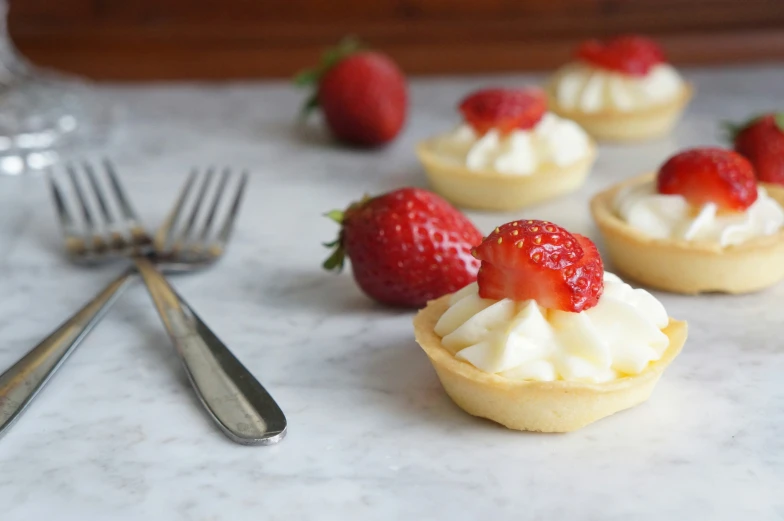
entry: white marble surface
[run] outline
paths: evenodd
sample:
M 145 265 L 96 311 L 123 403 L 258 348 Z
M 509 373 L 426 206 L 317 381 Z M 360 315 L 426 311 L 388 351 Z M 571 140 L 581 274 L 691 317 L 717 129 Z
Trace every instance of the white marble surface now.
M 169 520 L 173 521 L 473 519 L 654 520 L 665 519 L 784 520 L 784 284 L 756 295 L 688 297 L 659 294 L 673 316 L 689 320 L 692 333 L 683 353 L 665 375 L 650 402 L 568 435 L 539 435 L 513 432 L 463 414 L 444 394 L 427 359 L 412 340 L 410 312 L 381 309 L 361 296 L 349 275 L 331 276 L 318 267 L 326 252 L 319 243 L 333 237 L 336 227 L 319 214 L 363 195 L 424 181 L 411 147 L 419 139 L 455 123 L 454 102 L 469 89 L 490 83 L 515 84 L 538 77 L 507 77 L 414 80 L 410 123 L 401 138 L 384 152 L 355 152 L 329 146 L 319 132 L 293 132 L 291 124 L 302 95 L 285 84 L 103 86 L 95 95 L 127 109 L 121 131 L 105 151 L 117 161 L 138 207 L 154 225 L 166 210 L 190 166 L 226 163 L 253 169 L 250 191 L 228 257 L 210 272 L 176 279 L 175 285 L 270 390 L 289 416 L 290 434 L 279 446 L 251 448 L 233 445 L 216 430 L 196 402 L 142 286 L 133 287 L 69 361 L 28 412 L 0 442 L 0 520 L 9 521 Z M 6 367 L 110 279 L 118 268 L 80 269 L 64 261 L 47 193 L 40 178 L 0 178 L 0 369 Z M 784 66 L 684 71 L 699 91 L 684 120 L 670 140 L 639 146 L 602 148 L 594 171 L 582 192 L 511 215 L 469 214 L 484 231 L 515 216 L 545 218 L 596 238 L 585 203 L 592 193 L 622 178 L 653 169 L 670 153 L 684 146 L 719 142 L 718 122 L 781 106 Z

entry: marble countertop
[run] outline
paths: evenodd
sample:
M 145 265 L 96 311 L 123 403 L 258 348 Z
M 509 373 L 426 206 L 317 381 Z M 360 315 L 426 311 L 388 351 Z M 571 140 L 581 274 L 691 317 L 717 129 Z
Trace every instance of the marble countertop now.
M 332 147 L 317 126 L 299 130 L 291 125 L 303 95 L 283 83 L 107 85 L 94 88 L 96 99 L 125 108 L 116 133 L 104 148 L 89 153 L 112 156 L 148 225 L 158 224 L 192 165 L 228 164 L 252 169 L 250 189 L 227 257 L 211 271 L 175 279 L 174 284 L 279 402 L 289 417 L 289 436 L 277 446 L 248 448 L 232 444 L 214 427 L 197 402 L 142 285 L 131 288 L 0 444 L 0 518 L 5 521 L 169 520 L 173 521 L 474 519 L 653 520 L 667 519 L 784 520 L 784 284 L 754 295 L 688 297 L 657 293 L 672 316 L 690 321 L 690 338 L 681 356 L 666 373 L 649 402 L 568 435 L 519 434 L 464 414 L 445 395 L 430 364 L 412 338 L 411 312 L 380 308 L 361 295 L 348 273 L 335 277 L 319 269 L 326 252 L 320 243 L 333 237 L 337 228 L 320 214 L 367 194 L 425 182 L 412 150 L 415 141 L 456 123 L 455 101 L 470 89 L 491 83 L 509 85 L 539 80 L 534 76 L 417 79 L 412 82 L 411 119 L 402 137 L 385 151 L 359 152 Z M 87 270 L 66 263 L 45 186 L 41 177 L 0 177 L 0 369 L 4 369 L 113 277 L 119 266 Z M 510 215 L 468 213 L 484 232 L 512 218 L 544 218 L 597 238 L 586 204 L 591 194 L 623 178 L 654 169 L 670 153 L 687 146 L 720 142 L 719 123 L 781 106 L 784 65 L 684 71 L 699 91 L 677 131 L 666 140 L 634 147 L 603 146 L 591 177 L 580 193 Z

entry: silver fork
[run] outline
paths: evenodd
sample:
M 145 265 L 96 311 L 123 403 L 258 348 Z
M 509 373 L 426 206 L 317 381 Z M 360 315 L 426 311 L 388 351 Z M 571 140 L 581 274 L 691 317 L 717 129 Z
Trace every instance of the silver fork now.
M 283 438 L 287 427 L 285 416 L 271 396 L 171 287 L 156 267 L 167 271 L 190 271 L 210 266 L 220 258 L 230 237 L 247 180 L 247 174 L 242 175 L 231 195 L 225 196 L 232 174 L 225 169 L 213 194 L 208 195 L 214 172 L 210 169 L 199 183 L 197 172 L 191 174 L 173 209 L 156 235 L 155 241 L 144 231 L 110 163 L 104 162 L 104 183 L 99 182 L 98 171 L 89 164 L 82 164 L 82 179 L 73 165 L 66 167 L 66 176 L 73 191 L 81 219 L 71 211 L 56 175 L 49 176 L 54 202 L 66 240 L 66 249 L 70 259 L 80 263 L 92 263 L 128 255 L 134 264 L 73 316 L 0 377 L 0 435 L 10 427 L 67 357 L 100 319 L 137 271 L 142 277 L 200 399 L 214 420 L 230 439 L 241 444 L 272 444 Z M 222 202 L 231 201 L 224 217 L 219 217 Z M 197 196 L 188 209 L 190 194 L 198 184 Z M 200 216 L 206 211 L 206 216 L 199 225 Z

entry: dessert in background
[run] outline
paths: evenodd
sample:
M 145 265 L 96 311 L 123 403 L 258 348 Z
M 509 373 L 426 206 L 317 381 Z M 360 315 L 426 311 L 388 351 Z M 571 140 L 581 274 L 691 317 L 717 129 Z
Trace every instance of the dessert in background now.
M 591 202 L 591 212 L 604 237 L 612 262 L 619 272 L 652 287 L 680 293 L 721 292 L 740 293 L 758 290 L 770 286 L 784 277 L 784 186 L 757 182 L 751 162 L 735 152 L 718 148 L 697 148 L 678 153 L 664 163 L 656 175 L 648 174 L 621 183 L 595 196 Z
M 669 134 L 692 95 L 692 89 L 666 60 L 664 53 L 655 41 L 641 36 L 626 35 L 613 38 L 606 41 L 592 40 L 585 41 L 577 48 L 574 60 L 557 70 L 547 87 L 551 110 L 578 123 L 597 140 L 622 141 L 648 140 Z
M 744 124 L 739 126 L 729 125 L 730 137 L 736 151 L 746 157 L 754 165 L 757 177 L 759 181 L 784 185 L 784 113 L 770 113 L 752 119 Z
M 429 357 L 448 395 L 464 410 L 473 415 L 488 418 L 513 429 L 549 432 L 568 432 L 647 400 L 666 366 L 678 355 L 686 339 L 687 324 L 669 318 L 662 304 L 645 290 L 631 288 L 615 275 L 604 272 L 602 260 L 592 240 L 545 221 L 527 220 L 508 223 L 495 229 L 473 252 L 481 262 L 478 280 L 455 293 L 430 302 L 414 319 L 415 337 Z
M 546 95 L 539 89 L 487 89 L 474 92 L 461 101 L 459 108 L 464 121 L 453 130 L 417 144 L 417 153 L 434 190 L 455 204 L 469 208 L 504 211 L 518 209 L 573 191 L 582 185 L 593 163 L 596 153 L 595 145 L 585 132 L 575 123 L 547 111 Z
M 405 76 L 395 62 L 385 54 L 363 49 L 356 41 L 348 39 L 336 48 L 326 52 L 321 65 L 314 69 L 304 71 L 295 78 L 295 83 L 300 86 L 315 86 L 315 91 L 307 100 L 302 113 L 306 116 L 317 107 L 322 110 L 327 125 L 334 136 L 344 143 L 362 147 L 373 147 L 389 143 L 399 134 L 406 120 L 408 100 L 407 86 Z
M 471 249 L 482 241 L 482 235 L 464 215 L 435 194 L 418 188 L 404 188 L 376 197 L 367 197 L 351 205 L 344 211 L 333 211 L 326 215 L 342 226 L 338 238 L 325 246 L 335 249 L 323 265 L 326 269 L 339 271 L 343 266 L 346 255 L 350 259 L 355 280 L 365 294 L 383 304 L 406 307 L 420 307 L 430 300 L 452 292 L 475 280 L 479 262 L 471 254 Z

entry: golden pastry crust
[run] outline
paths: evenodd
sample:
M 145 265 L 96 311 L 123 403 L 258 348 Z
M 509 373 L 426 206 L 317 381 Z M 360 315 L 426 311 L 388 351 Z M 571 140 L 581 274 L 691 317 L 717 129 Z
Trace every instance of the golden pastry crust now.
M 773 235 L 755 238 L 738 245 L 722 247 L 718 244 L 692 242 L 683 240 L 650 238 L 629 225 L 616 215 L 613 203 L 618 192 L 628 186 L 652 181 L 656 174 L 646 174 L 618 184 L 594 196 L 591 201 L 591 213 L 603 236 L 610 260 L 618 273 L 651 287 L 678 293 L 695 294 L 706 292 L 746 293 L 759 290 L 772 285 L 784 278 L 784 229 Z M 771 197 L 784 206 L 784 187 L 765 183 L 761 183 Z
M 582 186 L 592 166 L 596 156 L 596 145 L 591 141 L 589 151 L 583 159 L 564 167 L 546 163 L 530 175 L 503 174 L 492 170 L 475 171 L 445 159 L 434 150 L 435 138 L 418 143 L 416 152 L 424 168 L 431 185 L 436 192 L 455 205 L 467 208 L 496 211 L 510 211 L 541 202 L 573 191 Z
M 575 121 L 594 138 L 601 141 L 626 142 L 642 141 L 655 139 L 669 134 L 677 122 L 685 107 L 693 96 L 693 87 L 689 84 L 685 84 L 679 96 L 669 102 L 649 107 L 642 110 L 626 112 L 610 107 L 596 113 L 588 113 L 573 109 L 567 109 L 559 105 L 555 93 L 555 87 L 556 77 L 546 90 L 548 95 L 550 110 L 562 117 Z
M 664 331 L 671 343 L 660 360 L 652 363 L 639 375 L 620 378 L 609 382 L 596 384 L 564 381 L 543 382 L 515 380 L 479 370 L 469 363 L 458 359 L 442 345 L 441 339 L 434 331 L 437 321 L 449 306 L 450 294 L 428 303 L 414 318 L 415 338 L 430 359 L 446 392 L 459 407 L 472 415 L 490 419 L 511 429 L 544 432 L 567 432 L 576 430 L 600 419 L 643 402 L 648 399 L 663 371 L 681 351 L 687 335 L 687 323 L 671 319 Z

